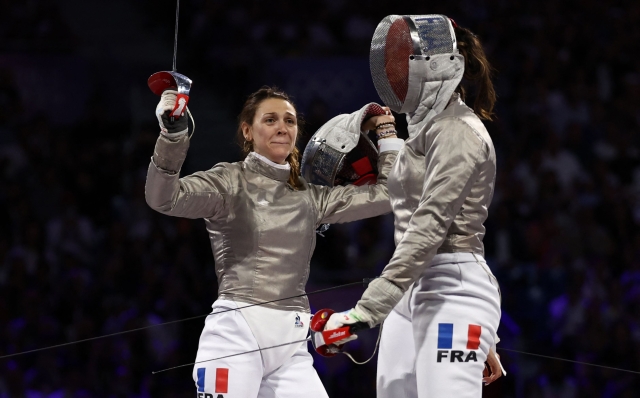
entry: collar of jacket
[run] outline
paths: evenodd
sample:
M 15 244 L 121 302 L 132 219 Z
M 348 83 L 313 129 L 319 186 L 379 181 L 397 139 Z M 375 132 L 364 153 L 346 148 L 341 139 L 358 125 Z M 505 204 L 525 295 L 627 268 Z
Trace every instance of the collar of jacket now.
M 414 64 L 420 67 L 416 69 L 417 77 L 415 82 L 409 81 L 410 86 L 415 86 L 416 92 L 419 92 L 419 103 L 416 110 L 411 113 L 407 113 L 408 131 L 410 136 L 420 132 L 440 113 L 444 110 L 449 103 L 464 74 L 464 58 L 456 49 L 453 53 L 432 55 L 429 62 L 418 62 Z
M 430 127 L 430 124 L 437 120 L 441 113 L 446 109 L 453 103 L 459 103 L 464 104 L 464 102 L 460 99 L 460 95 L 458 93 L 454 92 L 445 103 L 443 100 L 444 108 L 441 104 L 439 107 L 440 110 L 436 112 L 434 111 L 429 113 L 429 115 L 415 124 L 409 123 L 407 128 L 409 135 L 409 140 L 417 136 L 426 129 Z
M 276 168 L 262 161 L 259 158 L 249 155 L 244 159 L 244 165 L 250 170 L 265 176 L 266 177 L 275 180 L 285 182 L 288 180 L 290 174 L 290 170 L 286 169 L 282 169 Z

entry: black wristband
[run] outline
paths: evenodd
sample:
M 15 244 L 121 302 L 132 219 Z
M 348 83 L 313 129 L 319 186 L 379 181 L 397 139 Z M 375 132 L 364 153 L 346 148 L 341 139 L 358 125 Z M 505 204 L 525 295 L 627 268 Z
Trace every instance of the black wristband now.
M 171 117 L 170 115 L 171 111 L 166 111 L 161 117 L 164 125 L 167 130 L 167 133 L 172 134 L 179 133 L 184 131 L 188 129 L 188 118 L 185 112 L 182 116 L 178 118 L 174 118 L 174 122 L 171 122 Z

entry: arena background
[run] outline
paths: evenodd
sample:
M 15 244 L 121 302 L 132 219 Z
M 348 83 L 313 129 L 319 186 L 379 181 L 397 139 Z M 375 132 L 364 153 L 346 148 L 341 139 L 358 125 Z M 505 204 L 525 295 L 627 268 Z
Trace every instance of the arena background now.
M 371 35 L 378 21 L 388 14 L 445 13 L 479 35 L 496 70 L 497 120 L 487 124 L 498 154 L 496 193 L 486 225 L 486 258 L 502 286 L 501 347 L 640 371 L 640 106 L 640 2 L 620 0 L 466 1 L 431 2 L 322 0 L 314 2 L 286 0 L 264 1 L 182 0 L 177 69 L 194 80 L 190 105 L 197 125 L 183 174 L 209 168 L 217 162 L 240 160 L 234 139 L 235 119 L 246 95 L 265 84 L 276 84 L 293 95 L 307 122 L 307 137 L 328 118 L 378 100 L 370 78 L 367 59 Z M 202 220 L 175 219 L 151 211 L 144 201 L 145 173 L 158 132 L 153 112 L 158 99 L 145 86 L 150 73 L 171 68 L 175 4 L 174 0 L 58 0 L 4 1 L 0 20 L 0 356 L 207 313 L 217 294 L 212 254 Z M 194 361 L 202 318 L 86 343 L 0 360 L 0 397 L 192 397 L 195 393 L 190 367 L 152 376 L 152 371 Z M 499 351 L 509 375 L 484 390 L 487 397 L 635 397 L 640 389 L 640 375 Z M 378 275 L 393 252 L 391 215 L 345 225 L 335 225 L 318 241 L 307 291 Z M 315 364 L 331 397 L 375 397 L 375 362 L 358 367 L 343 357 L 316 360 Z M 311 297 L 313 308 L 331 307 L 340 310 L 351 307 L 364 289 L 355 287 Z M 377 335 L 371 330 L 350 346 L 359 359 L 370 355 Z

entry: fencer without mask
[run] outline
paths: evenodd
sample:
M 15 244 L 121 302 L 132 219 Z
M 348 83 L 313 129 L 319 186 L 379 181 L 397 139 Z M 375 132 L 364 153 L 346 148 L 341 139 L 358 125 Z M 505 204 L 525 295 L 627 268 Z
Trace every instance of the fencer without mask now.
M 407 114 L 409 123 L 414 124 L 433 117 L 445 108 L 451 96 L 460 82 L 464 73 L 464 57 L 459 53 L 454 29 L 451 20 L 443 15 L 391 15 L 386 17 L 378 24 L 372 40 L 370 52 L 370 66 L 373 82 L 382 101 L 395 112 Z

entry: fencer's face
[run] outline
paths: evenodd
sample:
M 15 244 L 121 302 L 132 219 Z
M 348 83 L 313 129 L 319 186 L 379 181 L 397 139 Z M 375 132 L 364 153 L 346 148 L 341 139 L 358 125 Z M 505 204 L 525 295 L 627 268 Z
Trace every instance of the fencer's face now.
M 255 152 L 266 157 L 273 162 L 280 164 L 284 164 L 288 156 L 294 148 L 298 131 L 297 115 L 294 107 L 287 101 L 277 98 L 269 98 L 260 103 L 251 126 L 246 123 L 242 123 L 242 129 L 245 140 L 253 142 L 253 148 Z

